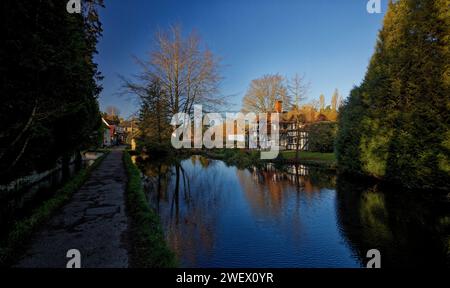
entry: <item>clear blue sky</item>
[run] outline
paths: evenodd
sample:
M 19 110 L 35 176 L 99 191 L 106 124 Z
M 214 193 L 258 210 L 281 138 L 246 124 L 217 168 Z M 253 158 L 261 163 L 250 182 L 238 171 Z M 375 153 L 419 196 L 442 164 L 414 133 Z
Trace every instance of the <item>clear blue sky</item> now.
M 269 73 L 278 73 L 284 76 L 291 76 L 297 72 L 305 76 L 311 84 L 309 99 L 318 98 L 322 92 L 329 102 L 335 87 L 346 97 L 353 86 L 359 84 L 364 77 L 369 60 L 374 50 L 378 31 L 381 27 L 388 0 L 381 0 L 383 8 L 382 14 L 368 14 L 366 10 L 368 0 L 185 0 L 107 0 L 105 9 L 100 11 L 105 33 L 99 43 L 97 61 L 105 78 L 103 82 L 104 89 L 100 97 L 101 110 L 110 105 L 116 105 L 126 118 L 138 109 L 135 101 L 117 94 L 121 85 L 118 75 L 129 77 L 139 71 L 132 58 L 133 55 L 143 59 L 151 49 L 153 36 L 156 30 L 175 23 L 181 24 L 185 32 L 195 29 L 209 48 L 222 59 L 224 79 L 221 86 L 221 93 L 225 95 L 234 95 L 231 99 L 237 111 L 251 80 Z

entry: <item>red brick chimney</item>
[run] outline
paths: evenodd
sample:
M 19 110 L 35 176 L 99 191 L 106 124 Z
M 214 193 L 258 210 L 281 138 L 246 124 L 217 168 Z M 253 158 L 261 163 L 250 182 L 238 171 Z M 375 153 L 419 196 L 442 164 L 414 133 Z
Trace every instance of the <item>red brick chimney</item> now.
M 277 102 L 276 100 L 275 107 L 275 112 L 278 113 L 282 113 L 283 101 L 278 100 Z

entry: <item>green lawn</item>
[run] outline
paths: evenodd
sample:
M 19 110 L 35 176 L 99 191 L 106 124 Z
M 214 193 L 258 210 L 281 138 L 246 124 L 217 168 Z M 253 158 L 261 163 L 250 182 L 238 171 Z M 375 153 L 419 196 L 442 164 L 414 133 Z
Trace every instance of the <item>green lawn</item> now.
M 300 150 L 299 155 L 300 160 L 308 160 L 321 161 L 334 162 L 336 161 L 336 157 L 334 153 L 327 153 L 311 152 L 301 151 Z M 287 159 L 295 159 L 296 155 L 296 151 L 282 151 L 281 153 L 284 158 Z

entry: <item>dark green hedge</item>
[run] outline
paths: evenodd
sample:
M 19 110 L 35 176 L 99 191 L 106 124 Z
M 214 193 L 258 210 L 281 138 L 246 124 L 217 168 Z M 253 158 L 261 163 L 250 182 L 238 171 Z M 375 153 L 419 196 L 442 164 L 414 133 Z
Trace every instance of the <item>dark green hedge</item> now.
M 337 122 L 319 122 L 312 124 L 308 127 L 308 151 L 313 152 L 330 153 L 334 152 L 334 147 L 337 131 Z

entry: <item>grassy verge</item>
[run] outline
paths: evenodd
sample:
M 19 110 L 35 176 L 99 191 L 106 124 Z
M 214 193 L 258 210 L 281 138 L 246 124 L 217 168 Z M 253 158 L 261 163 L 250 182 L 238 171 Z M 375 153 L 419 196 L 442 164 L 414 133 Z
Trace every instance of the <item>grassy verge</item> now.
M 42 203 L 39 207 L 32 212 L 30 216 L 16 223 L 15 224 L 13 230 L 8 235 L 0 248 L 0 267 L 5 267 L 13 264 L 14 260 L 20 255 L 19 249 L 23 247 L 37 229 L 44 223 L 49 220 L 54 213 L 70 200 L 73 194 L 83 185 L 90 175 L 91 172 L 97 168 L 108 153 L 106 153 L 95 161 L 90 167 L 84 168 L 60 189 L 56 191 L 55 195 L 51 198 Z
M 139 169 L 134 165 L 128 152 L 124 152 L 124 164 L 128 175 L 127 196 L 127 210 L 130 217 L 130 238 L 131 243 L 130 247 L 131 257 L 131 266 L 142 268 L 158 268 L 177 267 L 177 262 L 174 253 L 168 247 L 163 232 L 158 215 L 150 208 L 145 194 L 143 188 Z
M 298 161 L 296 158 L 296 151 L 282 151 L 281 154 L 283 160 L 290 162 L 297 162 L 303 164 L 331 169 L 336 169 L 337 163 L 336 157 L 334 153 L 326 153 L 312 152 L 300 151 Z
M 334 153 L 325 153 L 311 152 L 301 151 L 300 150 L 299 155 L 300 160 L 312 160 L 321 161 L 334 162 L 336 161 L 336 157 Z M 283 151 L 282 154 L 285 159 L 295 159 L 296 155 L 296 151 Z
M 203 150 L 196 154 L 203 155 L 212 159 L 221 160 L 227 164 L 236 166 L 241 169 L 248 168 L 254 166 L 262 165 L 264 161 L 260 160 L 260 152 L 255 150 L 251 151 L 252 150 L 238 149 L 214 149 L 212 150 Z

